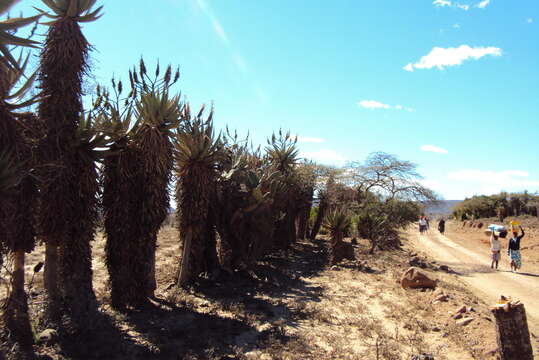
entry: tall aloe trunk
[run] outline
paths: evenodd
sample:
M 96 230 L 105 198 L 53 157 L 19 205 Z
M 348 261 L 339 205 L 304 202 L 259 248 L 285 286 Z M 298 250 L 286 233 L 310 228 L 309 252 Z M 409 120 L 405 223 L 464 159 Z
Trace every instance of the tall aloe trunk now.
M 191 282 L 197 275 L 206 269 L 206 258 L 205 254 L 213 254 L 214 249 L 209 248 L 216 245 L 213 243 L 208 243 L 208 227 L 213 226 L 210 222 L 210 206 L 208 192 L 213 186 L 211 181 L 206 175 L 204 170 L 195 168 L 184 175 L 178 182 L 178 203 L 179 207 L 178 218 L 178 222 L 183 249 L 178 281 L 178 286 L 184 286 Z
M 8 359 L 33 359 L 33 338 L 29 320 L 27 298 L 24 288 L 24 270 L 25 252 L 32 252 L 35 243 L 34 222 L 34 207 L 37 194 L 34 182 L 30 177 L 24 175 L 19 183 L 0 195 L 0 238 L 1 246 L 12 259 L 13 266 L 12 271 L 12 288 L 3 313 L 4 324 L 13 344 L 13 351 L 9 354 Z M 27 171 L 31 165 L 31 149 L 18 126 L 14 115 L 4 107 L 3 99 L 0 99 L 0 147 L 1 151 L 7 150 L 12 154 L 17 166 L 22 166 L 21 171 Z M 0 63 L 0 75 L 2 75 L 2 67 Z
M 313 240 L 315 239 L 319 232 L 324 218 L 327 210 L 328 210 L 328 205 L 326 201 L 321 200 L 319 204 L 319 206 L 316 218 L 310 235 L 310 239 Z
M 305 204 L 304 208 L 300 211 L 298 221 L 298 238 L 302 239 L 306 239 L 308 236 L 308 223 L 312 206 L 312 199 Z
M 46 287 L 49 299 L 49 316 L 54 322 L 59 313 L 59 295 L 63 296 L 68 309 L 76 312 L 75 317 L 82 316 L 89 302 L 96 298 L 92 289 L 91 257 L 89 240 L 93 234 L 96 214 L 87 213 L 96 201 L 97 183 L 83 177 L 89 172 L 91 177 L 93 164 L 84 164 L 77 156 L 72 146 L 76 140 L 76 131 L 82 111 L 81 88 L 83 74 L 87 71 L 87 56 L 89 45 L 80 30 L 78 23 L 73 19 L 66 17 L 57 21 L 50 27 L 41 57 L 40 79 L 44 98 L 39 107 L 40 116 L 46 125 L 47 133 L 42 151 L 44 164 L 54 164 L 54 168 L 46 175 L 41 192 L 42 196 L 41 227 L 46 245 Z
M 200 272 L 209 270 L 208 264 L 212 265 L 217 262 L 217 257 L 215 239 L 215 218 L 211 207 L 216 195 L 216 172 L 215 167 L 217 160 L 221 155 L 220 139 L 215 139 L 213 134 L 212 111 L 206 121 L 202 119 L 203 110 L 192 120 L 188 105 L 183 110 L 181 127 L 178 131 L 175 147 L 176 171 L 178 177 L 176 191 L 178 225 L 183 249 L 182 257 L 178 273 L 177 286 L 184 286 L 193 281 Z
M 144 268 L 143 278 L 136 279 L 141 283 L 145 284 L 146 288 L 145 295 L 152 298 L 157 286 L 155 276 L 155 255 L 157 240 L 157 235 L 162 224 L 169 214 L 169 188 L 173 167 L 173 146 L 168 134 L 159 129 L 146 125 L 141 128 L 138 143 L 141 152 L 143 172 L 142 187 L 139 191 L 143 193 L 141 207 L 141 218 L 137 220 L 142 224 L 140 235 L 141 257 L 134 261 Z
M 106 263 L 109 274 L 112 306 L 117 309 L 124 309 L 127 305 L 136 306 L 140 303 L 146 301 L 146 282 L 140 283 L 140 279 L 147 274 L 147 268 L 138 263 L 140 248 L 139 243 L 141 236 L 141 207 L 143 194 L 140 190 L 143 185 L 142 180 L 141 156 L 139 150 L 132 145 L 121 144 L 113 148 L 117 153 L 108 157 L 105 161 L 103 175 L 103 203 L 105 218 L 105 229 L 107 240 L 105 248 L 106 254 Z
M 82 82 L 89 69 L 87 61 L 90 46 L 81 31 L 79 21 L 89 22 L 98 18 L 101 7 L 91 13 L 95 1 L 82 1 L 70 0 L 64 1 L 53 0 L 44 2 L 53 10 L 52 18 L 40 58 L 39 78 L 42 98 L 39 107 L 39 115 L 46 128 L 46 136 L 43 142 L 41 152 L 41 161 L 49 167 L 47 172 L 41 176 L 44 180 L 41 187 L 42 204 L 39 219 L 42 236 L 46 244 L 48 256 L 46 266 L 48 276 L 57 271 L 54 253 L 58 254 L 58 277 L 50 276 L 46 279 L 49 301 L 49 316 L 54 322 L 60 305 L 59 298 L 61 295 L 65 314 L 76 328 L 83 329 L 88 325 L 90 312 L 96 305 L 92 284 L 91 253 L 90 242 L 93 238 L 98 219 L 97 202 L 98 185 L 95 162 L 83 154 L 83 149 L 77 148 L 80 143 L 78 130 L 83 112 L 82 97 Z
M 338 254 L 339 248 L 342 243 L 344 236 L 343 231 L 337 230 L 339 231 L 334 231 L 331 236 L 330 245 L 330 263 L 333 265 L 337 263 L 339 259 L 338 258 Z

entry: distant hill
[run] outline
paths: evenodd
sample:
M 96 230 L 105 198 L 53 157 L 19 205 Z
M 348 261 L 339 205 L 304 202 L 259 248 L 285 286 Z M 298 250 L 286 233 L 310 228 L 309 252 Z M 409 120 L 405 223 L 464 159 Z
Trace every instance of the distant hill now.
M 445 217 L 451 215 L 453 207 L 463 201 L 461 200 L 442 200 L 434 204 L 427 204 L 425 209 L 425 213 L 431 218 L 436 217 Z

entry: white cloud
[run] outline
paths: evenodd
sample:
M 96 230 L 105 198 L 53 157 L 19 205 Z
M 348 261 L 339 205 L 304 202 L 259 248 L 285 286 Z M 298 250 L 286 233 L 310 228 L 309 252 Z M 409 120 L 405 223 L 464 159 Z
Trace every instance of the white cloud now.
M 477 5 L 478 8 L 485 8 L 489 5 L 490 1 L 491 0 L 486 0 L 479 2 Z
M 358 105 L 362 107 L 373 110 L 374 109 L 388 109 L 405 110 L 410 112 L 415 111 L 415 110 L 411 108 L 407 108 L 399 104 L 394 106 L 387 104 L 374 100 L 363 100 L 358 103 Z
M 453 25 L 453 28 L 459 29 L 461 27 L 460 24 L 457 23 Z
M 462 45 L 457 48 L 446 48 L 434 47 L 427 55 L 422 57 L 417 63 L 410 63 L 403 67 L 407 71 L 412 71 L 415 69 L 430 69 L 435 67 L 441 70 L 448 66 L 454 66 L 462 64 L 463 61 L 470 59 L 478 59 L 487 55 L 497 56 L 501 56 L 502 52 L 502 49 L 495 47 L 471 47 L 467 45 Z
M 212 21 L 214 29 L 216 33 L 221 40 L 226 43 L 228 42 L 228 38 L 221 24 L 217 19 L 213 19 Z
M 248 71 L 248 67 L 244 58 L 238 53 L 236 52 L 232 54 L 232 58 L 236 66 L 241 72 L 245 73 Z
M 359 105 L 362 107 L 370 109 L 381 109 L 381 108 L 385 109 L 389 109 L 390 107 L 391 106 L 374 100 L 363 100 L 359 102 Z
M 428 188 L 436 191 L 436 190 L 440 189 L 440 182 L 436 180 L 432 179 L 423 179 L 419 181 L 420 184 Z
M 424 145 L 419 148 L 423 151 L 427 152 L 431 152 L 443 154 L 447 154 L 448 152 L 447 150 L 433 145 Z
M 468 4 L 462 4 L 457 2 L 453 2 L 449 0 L 434 0 L 433 3 L 436 7 L 440 7 L 457 8 L 466 11 L 471 10 L 472 6 Z M 483 0 L 478 3 L 478 4 L 473 6 L 479 8 L 485 8 L 490 2 L 490 0 Z
M 254 90 L 257 97 L 260 102 L 260 103 L 265 105 L 269 103 L 270 99 L 270 97 L 266 91 L 262 88 L 257 85 L 255 85 L 255 89 Z
M 483 194 L 487 195 L 501 192 L 505 190 L 510 191 L 519 191 L 527 189 L 538 188 L 539 186 L 539 180 L 530 180 L 528 172 L 520 170 L 512 170 L 496 171 L 472 169 L 465 169 L 448 173 L 448 179 L 452 181 L 464 182 L 472 184 L 471 186 L 478 186 L 476 194 Z
M 433 3 L 433 5 L 440 7 L 451 6 L 451 1 L 445 0 L 434 0 Z
M 204 12 L 208 11 L 207 10 L 207 5 L 205 1 L 206 0 L 196 0 L 196 2 L 200 9 Z
M 529 18 L 525 21 L 528 21 L 526 22 L 530 24 L 533 23 L 533 18 Z
M 301 157 L 312 160 L 319 163 L 337 165 L 344 165 L 347 159 L 342 155 L 333 150 L 329 149 L 320 149 L 322 150 L 307 152 L 302 152 Z
M 297 138 L 299 143 L 321 143 L 325 142 L 325 140 L 321 138 L 313 137 L 308 137 L 298 136 Z

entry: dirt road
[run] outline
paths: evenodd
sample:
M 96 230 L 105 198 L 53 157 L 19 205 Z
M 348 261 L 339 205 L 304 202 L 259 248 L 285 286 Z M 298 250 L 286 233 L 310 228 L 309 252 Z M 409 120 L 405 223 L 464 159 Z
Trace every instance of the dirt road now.
M 445 264 L 458 273 L 460 278 L 470 285 L 470 289 L 478 296 L 488 302 L 494 304 L 501 294 L 520 300 L 525 304 L 530 331 L 539 336 L 539 274 L 530 273 L 526 272 L 525 261 L 522 271 L 518 273 L 512 273 L 509 269 L 508 259 L 503 252 L 498 272 L 490 268 L 491 261 L 489 254 L 482 249 L 466 248 L 451 241 L 460 235 L 451 233 L 443 235 L 432 229 L 429 234 L 421 235 L 414 232 L 409 234 L 410 244 L 418 250 L 425 252 L 429 257 L 434 259 L 441 264 Z

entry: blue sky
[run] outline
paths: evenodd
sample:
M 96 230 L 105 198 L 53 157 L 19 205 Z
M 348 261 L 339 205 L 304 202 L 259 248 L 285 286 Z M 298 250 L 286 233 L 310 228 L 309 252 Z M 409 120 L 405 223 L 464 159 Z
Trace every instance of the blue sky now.
M 331 2 L 299 0 L 246 1 L 242 0 L 123 0 L 103 1 L 105 15 L 97 22 L 84 25 L 84 33 L 95 48 L 92 57 L 94 80 L 106 84 L 112 75 L 126 78 L 127 69 L 143 55 L 148 63 L 161 62 L 180 66 L 182 77 L 178 88 L 195 109 L 203 103 L 215 103 L 217 127 L 226 125 L 244 134 L 249 130 L 254 143 L 263 143 L 272 131 L 282 128 L 299 135 L 301 154 L 321 163 L 341 165 L 348 161 L 362 160 L 372 151 L 384 151 L 417 163 L 426 184 L 448 199 L 458 199 L 476 194 L 523 190 L 539 191 L 539 40 L 539 2 L 535 0 L 463 0 L 459 2 L 444 0 L 386 0 L 372 1 L 340 0 Z M 29 15 L 38 1 L 24 0 L 16 7 Z

